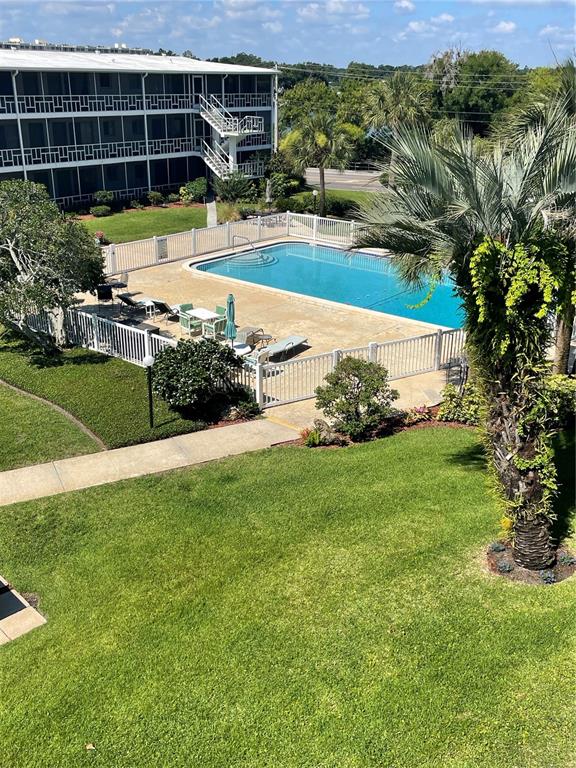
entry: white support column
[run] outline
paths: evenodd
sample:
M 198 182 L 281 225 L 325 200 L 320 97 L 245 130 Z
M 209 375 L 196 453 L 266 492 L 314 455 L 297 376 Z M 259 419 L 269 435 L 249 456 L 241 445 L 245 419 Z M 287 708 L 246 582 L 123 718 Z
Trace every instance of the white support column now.
M 287 211 L 286 214 L 286 235 L 289 236 L 290 234 L 290 211 Z
M 338 349 L 334 349 L 332 354 L 333 356 L 333 368 L 335 368 L 340 360 L 341 360 L 342 355 L 342 351 Z
M 192 256 L 196 256 L 196 230 L 195 228 L 191 230 L 191 240 Z
M 231 232 L 230 223 L 231 222 L 227 221 L 225 227 L 226 225 L 226 237 L 227 247 L 231 247 Z
M 150 160 L 149 155 L 148 129 L 147 118 L 146 94 L 145 83 L 145 79 L 149 73 L 143 73 L 141 81 L 142 83 L 142 96 L 143 104 L 144 126 L 145 136 L 146 156 L 147 170 L 148 190 L 152 189 L 151 188 Z
M 316 241 L 317 239 L 318 220 L 318 216 L 314 214 L 313 221 L 313 240 Z
M 377 362 L 378 348 L 378 343 L 374 342 L 369 342 L 368 347 L 368 358 L 369 362 Z
M 154 250 L 156 263 L 159 263 L 160 259 L 159 245 L 158 241 L 158 237 L 155 235 L 153 236 L 154 246 Z
M 257 240 L 259 241 L 261 240 L 261 236 L 262 220 L 261 216 L 258 216 L 257 221 Z
M 238 137 L 234 136 L 230 136 L 228 139 L 228 151 L 230 159 L 229 164 L 231 172 L 232 171 L 236 170 L 238 164 L 237 161 L 237 147 Z
M 441 366 L 442 355 L 442 351 L 443 333 L 442 329 L 438 329 L 436 338 L 435 347 L 435 369 L 439 370 Z
M 16 116 L 20 148 L 21 156 L 21 160 L 23 168 L 24 179 L 27 179 L 27 171 L 24 150 L 24 145 L 22 132 L 21 119 L 18 101 L 17 83 L 16 78 L 18 74 L 18 70 L 11 73 L 15 104 L 15 116 Z
M 278 75 L 276 74 L 272 79 L 272 129 L 273 151 L 277 151 L 278 147 Z M 277 64 L 274 69 L 278 69 Z

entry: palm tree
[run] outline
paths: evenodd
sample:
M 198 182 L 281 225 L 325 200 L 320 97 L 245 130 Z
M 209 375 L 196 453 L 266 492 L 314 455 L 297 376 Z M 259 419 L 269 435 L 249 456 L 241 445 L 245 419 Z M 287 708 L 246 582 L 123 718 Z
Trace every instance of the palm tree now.
M 319 215 L 324 217 L 326 208 L 325 168 L 345 168 L 353 155 L 353 145 L 350 131 L 345 124 L 339 123 L 334 114 L 324 111 L 319 111 L 311 114 L 302 119 L 292 131 L 282 140 L 280 147 L 298 172 L 304 172 L 308 167 L 319 168 Z
M 431 101 L 427 84 L 421 79 L 411 73 L 398 71 L 391 78 L 375 82 L 367 94 L 364 113 L 364 120 L 368 128 L 378 131 L 388 128 L 393 129 L 425 123 L 430 119 Z M 388 179 L 390 186 L 394 181 L 394 154 L 392 150 Z
M 557 91 L 548 97 L 543 95 L 514 110 L 498 129 L 497 138 L 513 147 L 522 142 L 527 131 L 542 127 L 551 119 L 558 119 L 559 114 L 563 116 L 567 131 L 576 118 L 576 63 L 569 57 L 559 69 L 559 85 Z M 554 373 L 566 373 L 568 369 L 571 341 L 576 312 L 572 297 L 576 289 L 576 266 L 571 262 L 567 266 L 563 281 L 562 300 L 557 310 L 554 344 L 555 348 L 554 363 Z M 570 231 L 570 226 L 574 227 L 574 222 L 566 222 L 568 228 L 567 236 L 570 240 L 574 233 Z
M 574 237 L 567 245 L 561 241 L 549 211 L 569 216 L 575 212 L 576 124 L 567 129 L 562 114 L 556 113 L 545 125 L 530 130 L 510 153 L 497 144 L 489 155 L 478 153 L 471 138 L 457 129 L 451 142 L 444 146 L 431 142 L 424 128 L 402 129 L 385 142 L 396 157 L 397 187 L 374 196 L 361 206 L 362 227 L 358 245 L 387 248 L 396 254 L 395 264 L 406 283 L 419 285 L 428 279 L 437 280 L 448 270 L 465 308 L 468 351 L 486 403 L 486 434 L 490 457 L 513 524 L 514 555 L 518 564 L 531 568 L 545 568 L 555 557 L 550 528 L 555 471 L 551 460 L 548 423 L 542 408 L 546 366 L 545 352 L 550 332 L 546 314 L 555 299 L 560 262 L 575 258 Z

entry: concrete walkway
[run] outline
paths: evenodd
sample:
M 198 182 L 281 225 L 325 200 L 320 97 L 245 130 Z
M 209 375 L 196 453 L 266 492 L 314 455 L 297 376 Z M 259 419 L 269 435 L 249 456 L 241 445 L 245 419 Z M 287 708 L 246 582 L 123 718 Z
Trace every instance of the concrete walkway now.
M 279 443 L 294 440 L 297 436 L 294 428 L 264 419 L 183 435 L 148 443 L 30 466 L 0 473 L 0 506 L 90 487 L 197 464 L 212 460 L 270 447 Z

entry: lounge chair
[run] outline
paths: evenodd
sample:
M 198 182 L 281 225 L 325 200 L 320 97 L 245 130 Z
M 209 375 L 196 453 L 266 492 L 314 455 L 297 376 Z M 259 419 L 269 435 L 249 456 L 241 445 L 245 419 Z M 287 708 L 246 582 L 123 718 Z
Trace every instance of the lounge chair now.
M 177 320 L 182 310 L 179 304 L 173 306 L 162 300 L 152 299 L 154 307 L 154 314 L 164 315 L 164 320 L 172 319 Z
M 143 304 L 139 302 L 134 300 L 130 294 L 117 294 L 118 299 L 125 305 L 125 307 L 133 312 L 145 312 L 146 308 Z
M 282 356 L 300 346 L 307 343 L 307 338 L 302 336 L 292 335 L 265 347 L 260 351 L 262 352 L 267 351 L 269 359 L 270 358 Z
M 253 347 L 259 342 L 264 334 L 263 329 L 255 326 L 244 326 L 237 331 L 236 343 L 249 345 Z

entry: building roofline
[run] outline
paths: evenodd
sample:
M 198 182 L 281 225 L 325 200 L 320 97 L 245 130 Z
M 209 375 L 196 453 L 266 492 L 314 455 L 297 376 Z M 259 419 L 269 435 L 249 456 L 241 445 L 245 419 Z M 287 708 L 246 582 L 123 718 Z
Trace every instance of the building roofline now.
M 181 56 L 147 55 L 120 53 L 111 53 L 27 50 L 19 49 L 12 50 L 0 49 L 0 71 L 52 71 L 75 72 L 114 72 L 136 74 L 240 74 L 276 74 L 276 70 L 272 69 L 204 61 Z

